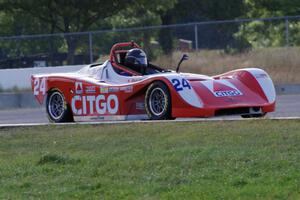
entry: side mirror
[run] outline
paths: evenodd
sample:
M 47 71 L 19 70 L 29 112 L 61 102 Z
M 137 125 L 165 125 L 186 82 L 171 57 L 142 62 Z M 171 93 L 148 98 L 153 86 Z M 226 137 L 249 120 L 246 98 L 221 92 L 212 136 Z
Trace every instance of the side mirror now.
M 183 54 L 182 59 L 184 60 L 188 60 L 189 58 L 190 57 L 186 54 Z
M 182 62 L 189 59 L 189 56 L 187 54 L 183 54 L 178 64 L 176 69 L 176 73 L 178 73 L 180 66 Z

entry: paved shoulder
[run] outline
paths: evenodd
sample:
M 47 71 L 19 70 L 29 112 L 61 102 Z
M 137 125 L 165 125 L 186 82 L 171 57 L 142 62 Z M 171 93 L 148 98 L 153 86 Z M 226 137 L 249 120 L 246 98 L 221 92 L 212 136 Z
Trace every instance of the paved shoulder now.
M 267 114 L 270 116 L 273 117 L 300 117 L 300 95 L 279 95 L 278 97 L 277 95 L 276 110 L 274 113 Z
M 24 123 L 43 123 L 48 122 L 48 121 L 45 109 L 43 108 L 31 108 L 29 109 L 23 109 L 5 110 L 1 110 L 0 113 L 0 124 L 5 124 Z

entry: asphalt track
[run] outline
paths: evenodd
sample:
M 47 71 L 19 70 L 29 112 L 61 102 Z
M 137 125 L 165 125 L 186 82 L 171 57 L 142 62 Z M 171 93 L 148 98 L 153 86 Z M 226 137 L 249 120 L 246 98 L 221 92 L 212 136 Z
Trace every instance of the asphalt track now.
M 1 126 L 11 124 L 9 125 L 20 124 L 30 125 L 35 124 L 47 124 L 48 120 L 46 115 L 45 108 L 41 107 L 42 108 L 26 109 L 2 110 L 0 112 L 0 122 Z M 277 96 L 277 100 L 276 111 L 267 115 L 267 118 L 276 118 L 281 119 L 288 118 L 286 119 L 295 118 L 300 118 L 300 94 L 298 95 L 283 95 Z M 185 119 L 176 119 L 176 121 L 182 121 L 205 120 L 234 120 L 243 119 L 239 116 L 228 116 L 224 117 L 208 118 L 202 119 L 197 118 L 195 119 L 191 118 Z M 119 124 L 123 122 L 118 121 Z M 104 122 L 107 123 L 113 123 L 111 122 Z

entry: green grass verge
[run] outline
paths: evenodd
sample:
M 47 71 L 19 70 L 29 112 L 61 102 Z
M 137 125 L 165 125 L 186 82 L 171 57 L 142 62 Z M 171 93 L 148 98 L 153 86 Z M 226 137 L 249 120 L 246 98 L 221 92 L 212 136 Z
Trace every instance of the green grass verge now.
M 296 120 L 286 121 L 270 120 L 232 121 L 221 122 L 161 123 L 154 124 L 150 123 L 112 125 L 56 126 L 17 128 L 0 128 L 0 199 L 300 199 L 300 121 Z

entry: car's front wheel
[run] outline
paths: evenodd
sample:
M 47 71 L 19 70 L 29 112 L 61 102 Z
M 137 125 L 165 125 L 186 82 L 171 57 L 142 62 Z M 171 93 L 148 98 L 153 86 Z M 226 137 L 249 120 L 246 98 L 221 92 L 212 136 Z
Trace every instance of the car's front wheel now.
M 240 116 L 243 118 L 261 118 L 265 117 L 267 113 L 260 113 L 258 114 L 246 114 Z
M 171 98 L 170 93 L 168 87 L 163 83 L 158 81 L 153 83 L 152 83 L 148 88 L 146 92 L 145 101 L 145 106 L 148 117 L 152 120 L 159 120 L 172 119 L 171 114 Z
M 67 104 L 63 95 L 60 91 L 56 90 L 52 91 L 50 91 L 47 96 L 46 105 L 46 109 L 48 116 L 49 120 L 52 122 L 58 123 L 65 122 L 73 122 L 73 115 L 71 110 L 68 104 Z

